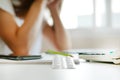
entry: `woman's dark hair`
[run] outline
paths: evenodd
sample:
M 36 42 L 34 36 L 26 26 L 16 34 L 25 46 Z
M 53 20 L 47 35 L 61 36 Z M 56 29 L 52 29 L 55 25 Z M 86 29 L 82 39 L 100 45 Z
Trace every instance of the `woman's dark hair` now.
M 25 16 L 33 2 L 35 1 L 33 0 L 18 0 L 22 3 L 20 4 L 22 5 L 18 6 L 13 5 L 15 10 L 16 15 L 19 16 Z

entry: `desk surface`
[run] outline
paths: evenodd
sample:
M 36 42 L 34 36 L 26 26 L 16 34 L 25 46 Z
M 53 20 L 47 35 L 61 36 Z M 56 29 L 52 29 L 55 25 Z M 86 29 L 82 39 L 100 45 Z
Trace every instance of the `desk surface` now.
M 64 69 L 56 70 L 51 68 L 51 65 L 47 64 L 49 65 L 35 64 L 0 64 L 0 80 L 120 80 L 120 65 L 116 65 L 107 63 L 103 63 L 89 62 L 91 63 L 87 62 L 81 62 L 80 65 L 78 65 L 77 64 L 76 69 Z

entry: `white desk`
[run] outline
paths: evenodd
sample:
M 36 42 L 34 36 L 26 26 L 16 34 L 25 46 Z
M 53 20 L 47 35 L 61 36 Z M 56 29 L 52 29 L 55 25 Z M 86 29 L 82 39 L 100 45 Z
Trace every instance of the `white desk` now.
M 101 63 L 89 62 L 91 63 L 85 62 L 81 62 L 81 64 L 76 66 L 78 68 L 74 69 L 53 70 L 49 64 L 48 65 L 34 64 L 0 64 L 0 80 L 120 80 L 120 65 L 109 64 L 105 63 Z

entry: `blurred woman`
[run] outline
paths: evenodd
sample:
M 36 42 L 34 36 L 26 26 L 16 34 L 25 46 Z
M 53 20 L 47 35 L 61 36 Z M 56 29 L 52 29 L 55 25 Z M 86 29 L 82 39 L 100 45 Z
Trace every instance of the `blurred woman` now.
M 9 54 L 15 56 L 20 56 L 35 55 L 39 55 L 41 47 L 42 41 L 42 35 L 46 36 L 51 42 L 52 43 L 53 43 L 57 50 L 65 50 L 70 48 L 71 47 L 70 42 L 67 35 L 65 30 L 61 22 L 59 15 L 59 11 L 62 0 L 0 0 L 0 39 L 1 37 L 0 46 L 0 54 L 4 54 L 7 55 Z M 54 23 L 51 27 L 44 18 L 44 11 L 46 8 L 47 7 L 48 7 L 50 11 Z M 8 51 L 7 47 L 9 47 L 9 49 L 13 52 Z M 20 20 L 22 23 L 19 24 Z

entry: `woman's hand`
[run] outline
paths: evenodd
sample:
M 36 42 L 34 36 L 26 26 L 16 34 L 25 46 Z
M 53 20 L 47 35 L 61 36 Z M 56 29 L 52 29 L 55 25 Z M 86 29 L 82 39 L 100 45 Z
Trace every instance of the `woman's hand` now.
M 54 0 L 50 2 L 48 2 L 48 7 L 50 11 L 53 21 L 54 22 L 53 27 L 49 27 L 49 26 L 44 27 L 44 35 L 48 37 L 51 41 L 51 43 L 52 41 L 55 46 L 56 46 L 57 50 L 64 50 L 71 49 L 71 42 L 67 33 L 66 30 L 65 30 L 60 18 L 59 12 L 60 12 L 61 5 L 63 0 Z
M 63 0 L 49 0 L 48 3 L 48 8 L 51 8 L 49 9 L 54 8 L 60 9 L 61 5 Z

